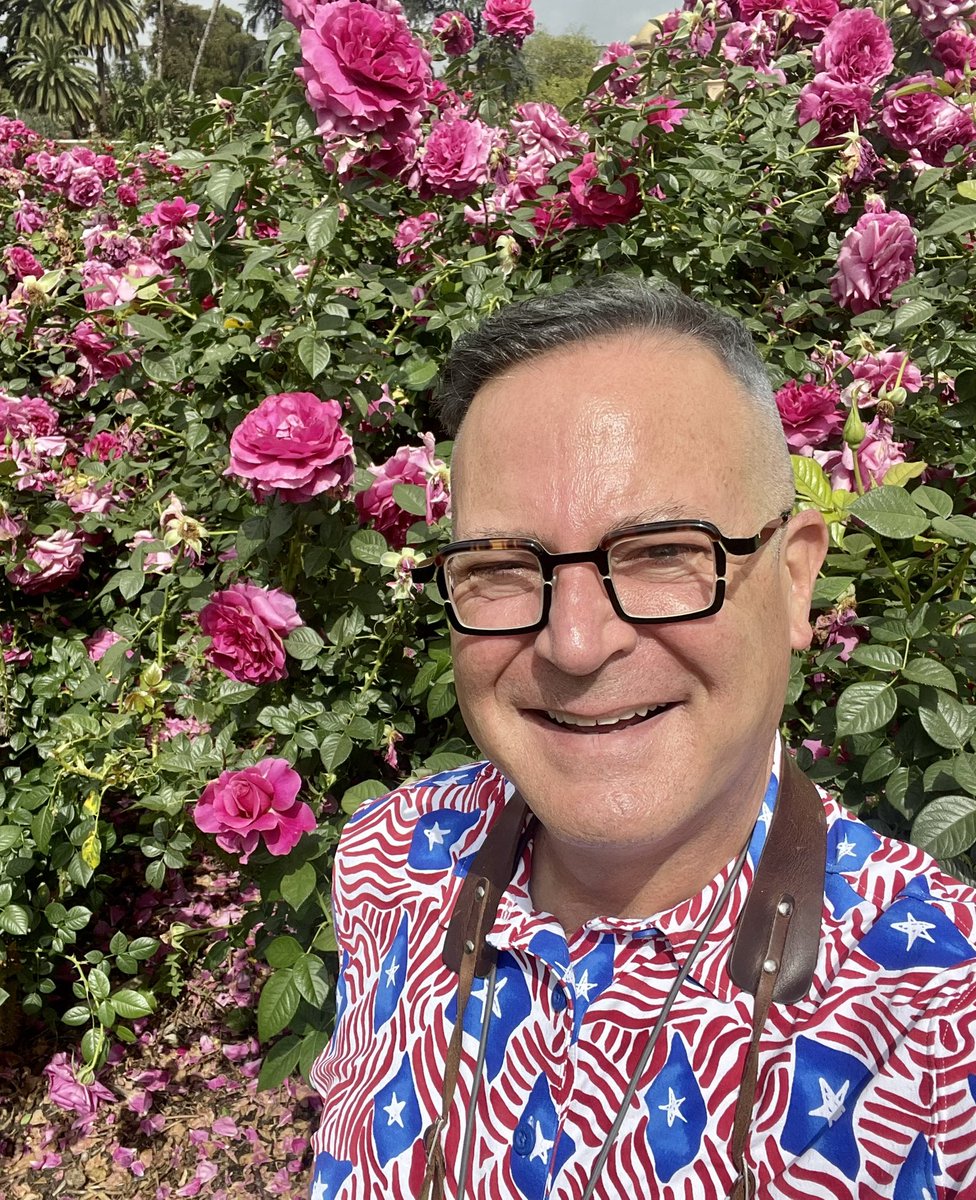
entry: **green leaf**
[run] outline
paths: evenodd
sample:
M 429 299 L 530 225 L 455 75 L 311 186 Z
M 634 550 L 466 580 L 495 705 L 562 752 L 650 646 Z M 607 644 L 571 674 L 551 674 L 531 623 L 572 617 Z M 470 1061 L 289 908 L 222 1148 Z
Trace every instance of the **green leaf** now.
M 219 167 L 211 173 L 206 186 L 206 195 L 216 209 L 223 210 L 228 209 L 236 198 L 236 194 L 242 190 L 245 184 L 245 179 L 241 172 L 231 167 Z
M 341 801 L 341 810 L 350 815 L 356 811 L 362 803 L 368 800 L 377 798 L 387 793 L 390 789 L 388 784 L 380 780 L 370 779 L 360 782 L 346 790 Z
M 422 517 L 426 517 L 427 505 L 427 496 L 426 489 L 416 484 L 396 484 L 393 488 L 393 497 L 399 507 L 409 513 Z
M 304 954 L 293 966 L 292 975 L 303 998 L 309 1003 L 320 1008 L 329 996 L 330 989 L 323 962 L 316 954 Z
M 23 833 L 19 826 L 6 825 L 0 827 L 0 853 L 7 851 L 15 847 L 20 845 L 23 839 Z
M 892 720 L 897 709 L 897 696 L 889 684 L 878 682 L 864 682 L 850 685 L 839 697 L 836 713 L 837 734 L 841 736 L 870 732 L 884 727 Z
M 350 551 L 357 560 L 372 565 L 379 565 L 382 556 L 391 549 L 384 536 L 375 530 L 367 529 L 362 529 L 353 534 L 350 540 Z
M 97 967 L 94 967 L 88 976 L 88 986 L 91 993 L 96 999 L 100 1001 L 108 998 L 111 988 L 109 977 L 104 971 Z
M 310 863 L 305 863 L 296 870 L 284 876 L 280 885 L 281 894 L 288 904 L 295 910 L 299 909 L 302 904 L 312 893 L 315 889 L 318 879 L 316 868 Z
M 800 496 L 812 502 L 823 511 L 832 508 L 832 492 L 830 483 L 821 465 L 812 458 L 791 454 L 795 487 Z
M 952 774 L 958 784 L 967 792 L 976 796 L 976 755 L 964 754 L 954 758 L 952 764 Z
M 24 936 L 30 931 L 31 915 L 29 910 L 23 906 L 16 904 L 10 904 L 0 911 L 0 931 L 16 936 Z
M 927 852 L 938 858 L 952 857 L 963 853 L 976 842 L 976 797 L 959 795 L 940 796 L 929 802 L 914 821 L 911 832 L 912 841 Z
M 54 813 L 52 804 L 47 803 L 34 814 L 31 820 L 31 833 L 38 851 L 42 854 L 47 854 L 54 826 Z
M 942 518 L 948 518 L 952 511 L 953 501 L 945 492 L 927 485 L 920 485 L 911 492 L 912 499 L 923 508 Z
M 944 691 L 940 691 L 937 696 L 935 706 L 928 704 L 919 707 L 919 718 L 925 731 L 936 744 L 947 749 L 961 749 L 966 745 L 973 730 L 973 719 L 976 714 L 976 710 L 965 706 Z
M 278 1088 L 293 1071 L 298 1064 L 303 1039 L 298 1034 L 292 1034 L 274 1043 L 265 1056 L 258 1076 L 257 1087 L 259 1091 Z
M 317 632 L 307 625 L 303 625 L 290 632 L 285 640 L 285 649 L 290 656 L 302 661 L 314 659 L 324 646 L 323 640 Z
M 332 772 L 347 759 L 353 748 L 353 741 L 346 732 L 333 732 L 325 735 L 322 739 L 319 749 L 320 759 L 326 770 Z
M 913 659 L 908 662 L 902 672 L 902 676 L 910 681 L 954 692 L 958 691 L 956 680 L 951 671 L 943 664 L 933 659 L 919 657 Z
M 340 215 L 337 207 L 323 207 L 316 210 L 308 220 L 305 227 L 305 238 L 310 250 L 313 254 L 318 253 L 325 249 L 333 239 L 338 229 Z
M 958 234 L 967 233 L 976 228 L 976 204 L 962 204 L 952 206 L 923 231 L 926 236 L 938 237 L 948 234 Z
M 128 327 L 134 330 L 140 337 L 155 343 L 167 343 L 170 339 L 170 332 L 164 324 L 155 318 L 144 314 L 131 314 L 126 317 Z
M 329 630 L 329 639 L 334 646 L 342 648 L 352 645 L 366 624 L 365 617 L 361 610 L 357 608 L 349 612 L 343 613 L 335 622 Z
M 902 667 L 903 655 L 890 646 L 870 643 L 856 646 L 850 657 L 859 664 L 883 671 L 897 671 Z
M 976 519 L 966 515 L 958 514 L 947 519 L 938 518 L 932 519 L 932 531 L 950 542 L 961 541 L 971 544 L 976 544 Z
M 893 331 L 897 333 L 923 323 L 931 318 L 936 312 L 935 306 L 927 300 L 920 298 L 915 298 L 907 301 L 898 308 L 895 313 L 892 326 Z
M 926 462 L 914 461 L 897 463 L 886 472 L 883 481 L 883 486 L 891 486 L 904 487 L 906 483 L 924 473 L 928 466 Z
M 882 486 L 874 488 L 856 499 L 849 511 L 870 528 L 885 537 L 898 538 L 912 538 L 923 532 L 929 526 L 929 519 L 908 494 L 900 488 L 886 488 Z
M 302 996 L 289 969 L 278 969 L 268 978 L 263 987 L 259 998 L 257 1014 L 258 1026 L 258 1035 L 261 1041 L 267 1041 L 282 1031 L 289 1024 L 297 1009 Z
M 298 342 L 298 357 L 308 372 L 311 379 L 315 379 L 324 371 L 331 361 L 331 350 L 327 340 L 324 336 L 316 334 L 308 334 Z
M 87 1023 L 91 1018 L 91 1013 L 87 1005 L 76 1005 L 67 1010 L 61 1017 L 61 1021 L 68 1026 L 80 1026 Z
M 860 774 L 861 782 L 866 783 L 876 782 L 882 779 L 887 779 L 898 766 L 899 761 L 893 750 L 887 745 L 883 745 L 871 754 L 865 762 Z
M 433 720 L 452 711 L 456 705 L 456 694 L 453 684 L 445 677 L 436 682 L 428 694 L 426 706 L 429 718 Z
M 404 383 L 410 390 L 419 391 L 425 390 L 434 380 L 438 373 L 438 364 L 434 361 L 415 354 L 404 372 Z
M 976 180 L 961 180 L 956 186 L 957 193 L 965 199 L 970 200 L 976 200 Z
M 155 1010 L 155 1000 L 147 993 L 128 988 L 121 988 L 109 998 L 115 1010 L 121 1017 L 132 1020 L 147 1016 Z
M 313 1030 L 302 1039 L 299 1061 L 299 1068 L 307 1080 L 312 1066 L 326 1048 L 330 1039 L 330 1034 L 323 1030 Z
M 289 935 L 275 937 L 265 950 L 265 957 L 270 966 L 274 968 L 284 968 L 291 967 L 304 953 L 302 946 L 295 938 Z

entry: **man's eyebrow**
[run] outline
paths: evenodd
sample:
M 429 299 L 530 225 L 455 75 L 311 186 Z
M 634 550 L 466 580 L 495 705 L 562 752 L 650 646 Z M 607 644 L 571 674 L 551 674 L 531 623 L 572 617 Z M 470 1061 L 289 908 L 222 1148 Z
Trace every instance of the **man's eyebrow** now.
M 614 522 L 604 530 L 603 536 L 609 536 L 621 530 L 635 526 L 670 520 L 698 520 L 703 519 L 700 511 L 678 502 L 668 502 L 627 515 Z M 475 539 L 499 539 L 520 538 L 540 541 L 538 533 L 526 528 L 517 528 L 478 527 L 468 533 L 466 538 Z

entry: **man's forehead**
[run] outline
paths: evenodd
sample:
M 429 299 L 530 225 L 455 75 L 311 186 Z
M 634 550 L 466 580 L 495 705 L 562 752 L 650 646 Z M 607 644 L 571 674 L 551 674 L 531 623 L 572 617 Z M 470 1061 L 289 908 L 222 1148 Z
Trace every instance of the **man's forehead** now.
M 702 511 L 701 507 L 675 500 L 656 504 L 650 507 L 632 511 L 608 520 L 601 536 L 609 536 L 630 527 L 664 521 L 712 519 L 711 515 Z M 521 524 L 514 528 L 509 524 L 503 526 L 479 522 L 470 526 L 466 525 L 464 531 L 465 538 L 499 538 L 522 537 L 540 540 L 540 532 L 530 524 Z

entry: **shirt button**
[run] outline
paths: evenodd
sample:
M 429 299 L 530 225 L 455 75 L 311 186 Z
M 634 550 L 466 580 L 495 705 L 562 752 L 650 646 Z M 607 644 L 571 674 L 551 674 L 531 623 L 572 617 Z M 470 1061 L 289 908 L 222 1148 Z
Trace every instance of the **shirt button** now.
M 559 1012 L 563 1011 L 566 1007 L 567 1003 L 566 997 L 561 987 L 557 986 L 553 989 L 552 1004 L 554 1011 Z
M 519 1125 L 515 1131 L 513 1139 L 513 1150 L 522 1157 L 529 1153 L 533 1140 L 529 1132 L 524 1125 Z

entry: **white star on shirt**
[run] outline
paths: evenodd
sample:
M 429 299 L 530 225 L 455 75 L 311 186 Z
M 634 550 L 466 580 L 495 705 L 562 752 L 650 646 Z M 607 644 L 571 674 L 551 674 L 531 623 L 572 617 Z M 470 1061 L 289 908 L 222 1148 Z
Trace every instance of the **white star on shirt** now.
M 857 849 L 856 844 L 852 842 L 845 836 L 843 840 L 837 844 L 836 860 L 839 861 L 846 857 L 857 858 Z
M 444 841 L 444 836 L 447 830 L 441 829 L 436 821 L 432 826 L 424 831 L 428 842 L 429 851 L 432 851 L 435 845 L 442 845 Z
M 834 1092 L 823 1077 L 819 1077 L 819 1082 L 822 1100 L 821 1105 L 808 1113 L 809 1116 L 822 1117 L 826 1119 L 830 1128 L 846 1111 L 844 1102 L 849 1086 L 850 1081 L 846 1079 L 838 1091 Z
M 677 1098 L 673 1089 L 669 1087 L 668 1092 L 668 1103 L 658 1106 L 659 1110 L 664 1111 L 666 1115 L 669 1129 L 673 1126 L 675 1119 L 679 1119 L 686 1124 L 688 1119 L 684 1117 L 680 1110 L 681 1105 L 685 1102 L 686 1097 Z
M 907 941 L 906 950 L 911 950 L 916 940 L 921 939 L 934 944 L 934 940 L 928 931 L 936 928 L 935 924 L 917 920 L 910 910 L 905 921 L 892 923 L 891 928 L 906 935 Z
M 395 1124 L 403 1130 L 402 1112 L 407 1102 L 398 1100 L 395 1090 L 391 1096 L 391 1100 L 389 1105 L 384 1107 L 382 1111 L 386 1113 L 388 1117 L 387 1127 Z
M 387 987 L 395 986 L 396 982 L 396 976 L 400 965 L 395 957 L 395 955 L 386 971 Z
M 589 1002 L 589 993 L 598 986 L 597 981 L 589 981 L 588 968 L 583 973 L 579 980 L 574 982 L 574 988 L 577 996 L 582 998 L 584 1001 Z
M 772 819 L 773 813 L 768 804 L 764 800 L 757 820 L 763 822 L 768 828 Z
M 505 977 L 496 983 L 495 992 L 492 1001 L 492 1015 L 496 1017 L 501 1017 L 501 1013 L 499 995 L 508 981 Z M 480 991 L 472 991 L 471 996 L 481 1002 L 481 1013 L 482 1021 L 484 1018 L 484 1010 L 487 999 L 488 981 L 487 977 L 482 981 Z
M 548 1161 L 549 1153 L 554 1145 L 554 1140 L 550 1140 L 544 1137 L 541 1124 L 538 1120 L 534 1120 L 535 1143 L 533 1149 L 529 1157 L 530 1162 L 538 1157 L 545 1165 Z
M 310 1200 L 325 1200 L 326 1194 L 328 1190 L 328 1185 L 321 1179 L 316 1179 L 313 1184 Z

